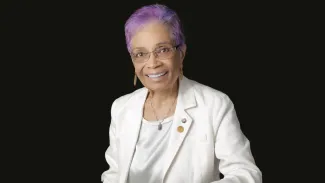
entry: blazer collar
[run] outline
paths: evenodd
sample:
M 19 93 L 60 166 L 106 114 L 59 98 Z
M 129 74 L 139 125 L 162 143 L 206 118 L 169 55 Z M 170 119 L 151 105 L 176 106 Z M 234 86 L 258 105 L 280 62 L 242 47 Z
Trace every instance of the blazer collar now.
M 175 111 L 174 116 L 174 120 L 171 129 L 171 135 L 169 141 L 169 145 L 165 161 L 166 163 L 163 170 L 163 175 L 164 177 L 169 168 L 181 145 L 193 121 L 190 115 L 186 110 L 196 106 L 196 101 L 191 81 L 184 76 L 182 80 L 179 82 L 179 86 L 177 102 Z M 125 135 L 121 136 L 121 142 L 123 145 L 123 150 L 120 155 L 123 156 L 123 161 L 120 166 L 120 179 L 120 183 L 125 183 L 127 179 L 129 170 L 132 160 L 136 145 L 138 139 L 142 120 L 143 116 L 143 108 L 146 98 L 148 94 L 148 89 L 144 88 L 136 91 L 134 100 L 130 104 L 130 113 L 126 113 L 128 126 L 125 130 Z M 179 132 L 177 128 L 181 127 L 185 130 L 183 132 Z M 181 121 L 185 121 L 185 123 Z

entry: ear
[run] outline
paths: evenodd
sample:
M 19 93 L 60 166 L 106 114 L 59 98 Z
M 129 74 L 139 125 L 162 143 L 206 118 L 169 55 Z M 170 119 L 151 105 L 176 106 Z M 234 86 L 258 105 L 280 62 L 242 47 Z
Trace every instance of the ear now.
M 183 44 L 180 48 L 180 54 L 181 54 L 180 56 L 182 63 L 185 57 L 187 48 L 186 44 Z

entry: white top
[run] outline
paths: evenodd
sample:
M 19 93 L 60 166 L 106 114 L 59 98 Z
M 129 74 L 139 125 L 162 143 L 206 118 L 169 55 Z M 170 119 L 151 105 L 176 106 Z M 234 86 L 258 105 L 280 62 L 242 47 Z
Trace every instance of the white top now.
M 148 121 L 143 118 L 142 122 L 138 141 L 136 147 L 133 159 L 131 165 L 128 177 L 128 183 L 158 183 L 162 182 L 162 173 L 164 162 L 164 156 L 167 151 L 171 124 L 172 124 L 173 116 L 170 116 L 165 119 L 162 124 L 162 129 L 158 131 L 158 126 L 160 121 Z

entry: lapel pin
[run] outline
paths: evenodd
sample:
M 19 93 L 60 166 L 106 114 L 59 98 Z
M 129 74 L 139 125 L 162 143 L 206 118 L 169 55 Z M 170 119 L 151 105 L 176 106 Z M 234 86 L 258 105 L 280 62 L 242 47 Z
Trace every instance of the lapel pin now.
M 177 131 L 181 133 L 184 131 L 184 127 L 182 126 L 178 126 Z

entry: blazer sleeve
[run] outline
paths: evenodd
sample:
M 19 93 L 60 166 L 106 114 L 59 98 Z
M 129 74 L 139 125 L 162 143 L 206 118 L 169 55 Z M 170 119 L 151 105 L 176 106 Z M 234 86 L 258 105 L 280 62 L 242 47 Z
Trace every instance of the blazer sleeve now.
M 214 116 L 214 121 L 215 125 L 219 125 L 217 131 L 215 138 L 215 153 L 216 157 L 220 160 L 219 164 L 219 168 L 220 172 L 224 175 L 224 178 L 218 181 L 214 181 L 213 183 L 262 183 L 262 173 L 256 165 L 250 149 L 250 143 L 241 130 L 239 122 L 232 102 L 226 94 L 221 101 L 221 106 Z
M 116 131 L 115 111 L 115 107 L 116 101 L 114 101 L 111 108 L 111 121 L 109 129 L 109 146 L 106 151 L 105 154 L 105 158 L 109 166 L 109 169 L 102 173 L 101 177 L 101 181 L 104 183 L 117 183 L 118 181 L 118 165 L 117 161 L 118 157 L 118 151 L 116 143 L 117 137 Z

